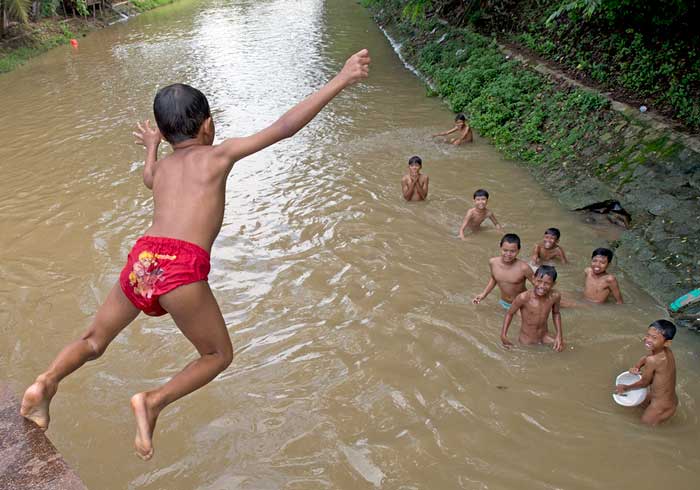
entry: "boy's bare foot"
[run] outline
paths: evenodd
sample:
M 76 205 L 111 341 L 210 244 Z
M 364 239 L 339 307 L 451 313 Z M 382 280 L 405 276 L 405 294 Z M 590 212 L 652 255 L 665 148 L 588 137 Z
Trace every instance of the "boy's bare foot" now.
M 158 413 L 149 405 L 147 399 L 147 393 L 143 392 L 134 395 L 131 399 L 131 405 L 136 421 L 137 429 L 134 443 L 137 455 L 144 460 L 149 460 L 153 455 L 154 451 L 152 443 L 152 437 Z
M 51 386 L 44 380 L 40 377 L 25 391 L 20 408 L 20 414 L 24 417 L 36 423 L 43 431 L 47 431 L 50 422 L 49 409 L 50 402 L 56 392 L 56 386 Z

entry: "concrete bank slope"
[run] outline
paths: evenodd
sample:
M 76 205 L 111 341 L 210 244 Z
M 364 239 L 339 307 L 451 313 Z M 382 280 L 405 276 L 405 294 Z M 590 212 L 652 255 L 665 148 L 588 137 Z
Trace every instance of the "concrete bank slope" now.
M 68 465 L 53 445 L 39 428 L 19 415 L 19 402 L 9 387 L 0 384 L 0 489 L 5 490 L 88 490 L 77 475 Z
M 617 200 L 631 216 L 631 222 L 619 241 L 607 244 L 615 250 L 617 263 L 627 274 L 659 301 L 667 303 L 700 285 L 700 139 L 677 131 L 654 116 L 616 102 L 549 69 L 541 63 L 527 60 L 499 45 L 495 41 L 465 29 L 452 27 L 445 20 L 433 19 L 417 27 L 404 21 L 399 11 L 392 11 L 392 1 L 379 8 L 376 1 L 372 13 L 401 55 L 429 84 L 428 95 L 441 96 L 454 112 L 466 112 L 472 126 L 505 154 L 529 168 L 540 183 L 569 210 L 608 200 Z

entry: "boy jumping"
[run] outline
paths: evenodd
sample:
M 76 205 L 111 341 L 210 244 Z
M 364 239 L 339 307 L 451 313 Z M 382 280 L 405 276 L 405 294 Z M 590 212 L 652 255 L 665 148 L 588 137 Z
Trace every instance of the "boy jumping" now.
M 153 190 L 154 204 L 153 223 L 131 250 L 125 268 L 82 337 L 66 346 L 49 366 L 24 393 L 20 413 L 46 431 L 49 424 L 49 406 L 61 380 L 87 362 L 101 356 L 109 344 L 141 311 L 152 316 L 170 314 L 180 330 L 192 342 L 200 356 L 164 385 L 153 390 L 135 394 L 131 399 L 131 406 L 136 419 L 135 449 L 141 458 L 150 459 L 153 454 L 152 436 L 159 413 L 168 405 L 208 383 L 232 362 L 233 350 L 223 317 L 207 281 L 210 265 L 209 253 L 223 222 L 227 178 L 235 162 L 281 140 L 292 136 L 305 126 L 343 89 L 368 76 L 370 58 L 367 50 L 362 50 L 348 59 L 340 73 L 317 92 L 295 106 L 270 126 L 251 136 L 229 139 L 218 145 L 213 145 L 215 130 L 207 99 L 200 91 L 183 84 L 170 85 L 158 91 L 154 101 L 154 113 L 158 129 L 152 129 L 146 120 L 133 135 L 147 149 L 143 180 L 146 187 Z M 162 137 L 173 146 L 173 153 L 160 160 L 156 157 Z

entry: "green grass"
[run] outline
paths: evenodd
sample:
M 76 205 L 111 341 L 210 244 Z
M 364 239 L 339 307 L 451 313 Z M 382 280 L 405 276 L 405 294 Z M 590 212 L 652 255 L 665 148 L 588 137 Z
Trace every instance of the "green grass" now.
M 141 12 L 147 11 L 167 4 L 173 3 L 176 0 L 131 0 L 131 3 Z
M 70 39 L 75 35 L 65 27 L 62 34 L 50 36 L 37 42 L 32 46 L 26 46 L 17 48 L 5 53 L 0 53 L 0 73 L 5 73 L 10 71 L 23 64 L 28 60 L 57 46 L 69 43 Z

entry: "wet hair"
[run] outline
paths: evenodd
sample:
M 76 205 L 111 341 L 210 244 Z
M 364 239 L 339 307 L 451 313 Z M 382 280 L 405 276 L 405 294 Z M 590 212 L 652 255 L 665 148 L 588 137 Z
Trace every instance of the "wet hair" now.
M 650 328 L 654 328 L 660 332 L 666 340 L 671 340 L 675 336 L 676 330 L 676 326 L 672 322 L 667 320 L 662 319 L 652 322 L 649 326 Z
M 153 107 L 156 122 L 160 131 L 165 139 L 172 144 L 191 139 L 196 137 L 204 121 L 211 116 L 210 108 L 207 100 L 202 92 L 190 86 L 178 83 L 161 88 L 157 93 L 154 100 Z
M 455 116 L 455 121 L 460 121 L 460 120 L 465 122 L 466 124 L 466 116 L 462 113 L 460 113 Z
M 613 253 L 610 249 L 604 248 L 596 248 L 592 253 L 591 258 L 598 256 L 602 256 L 607 257 L 609 263 L 612 261 L 613 257 Z
M 422 159 L 418 156 L 412 156 L 408 161 L 408 165 L 417 164 L 422 166 Z
M 535 277 L 542 277 L 547 276 L 551 277 L 553 282 L 555 282 L 557 278 L 557 272 L 555 267 L 547 265 L 539 266 L 535 273 Z
M 552 227 L 545 230 L 544 234 L 554 236 L 556 240 L 559 240 L 561 235 L 560 230 L 556 228 Z
M 499 246 L 502 246 L 504 242 L 507 243 L 513 243 L 517 245 L 519 251 L 521 248 L 521 242 L 519 236 L 516 234 L 511 233 L 507 233 L 501 238 Z
M 488 199 L 489 197 L 489 192 L 483 189 L 478 189 L 473 193 L 473 197 L 474 199 L 477 197 L 485 197 Z

